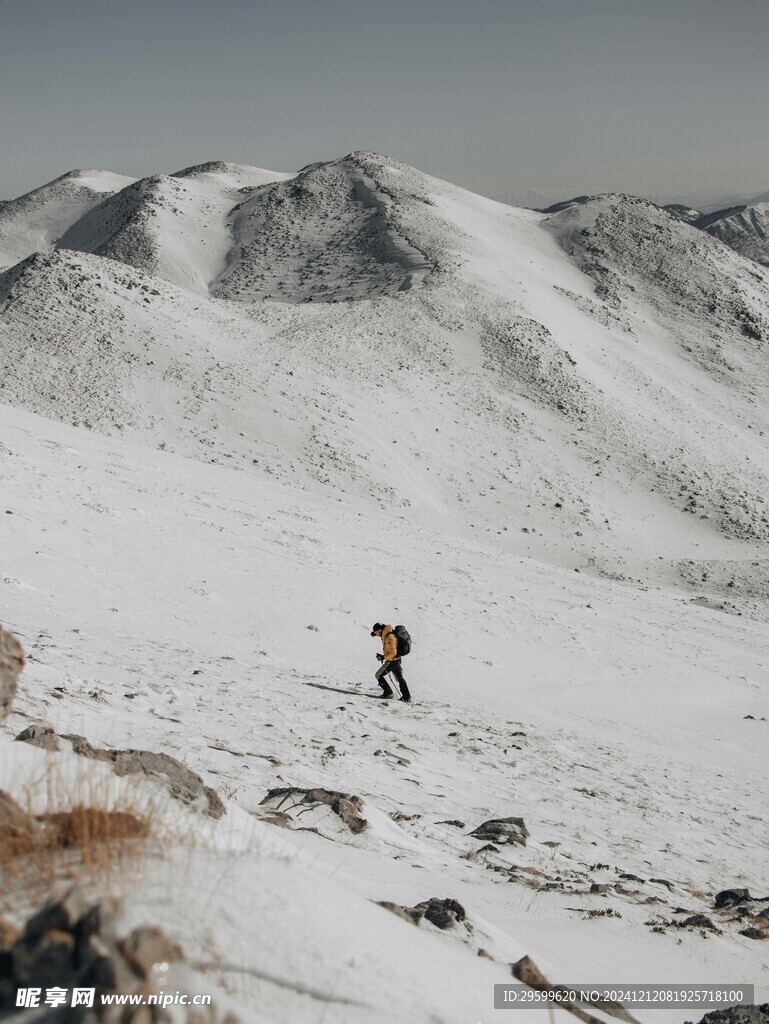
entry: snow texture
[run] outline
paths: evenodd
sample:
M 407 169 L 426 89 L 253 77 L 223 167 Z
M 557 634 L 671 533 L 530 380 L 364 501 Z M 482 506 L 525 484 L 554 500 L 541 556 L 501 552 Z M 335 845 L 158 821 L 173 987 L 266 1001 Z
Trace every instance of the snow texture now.
M 21 640 L 29 659 L 0 738 L 0 787 L 18 796 L 52 763 L 62 773 L 95 772 L 112 793 L 146 793 L 181 838 L 130 885 L 126 923 L 162 925 L 249 1021 L 470 1021 L 508 1018 L 492 1010 L 492 984 L 511 981 L 509 964 L 528 954 L 554 982 L 753 982 L 767 1000 L 764 943 L 742 934 L 750 910 L 714 909 L 714 893 L 738 886 L 769 896 L 767 641 L 769 637 L 768 272 L 653 204 L 620 195 L 592 198 L 545 215 L 483 199 L 376 154 L 358 152 L 284 177 L 218 163 L 128 184 L 70 222 L 58 248 L 23 255 L 0 276 L 0 443 L 3 624 Z M 36 721 L 104 748 L 160 751 L 180 760 L 224 797 L 228 812 L 214 822 L 169 799 L 152 781 L 113 777 L 108 766 L 10 741 Z M 405 622 L 415 645 L 404 666 L 415 704 L 377 700 L 372 621 Z M 412 908 L 435 898 L 457 900 L 468 916 L 444 930 L 423 919 L 417 926 L 376 903 Z M 521 819 L 524 843 L 490 844 L 471 833 L 494 819 Z M 338 812 L 341 794 L 367 826 L 354 831 Z M 48 215 L 63 226 L 71 208 L 68 194 Z M 654 1010 L 660 1024 L 680 1024 L 681 1011 Z M 703 913 L 717 929 L 677 925 Z

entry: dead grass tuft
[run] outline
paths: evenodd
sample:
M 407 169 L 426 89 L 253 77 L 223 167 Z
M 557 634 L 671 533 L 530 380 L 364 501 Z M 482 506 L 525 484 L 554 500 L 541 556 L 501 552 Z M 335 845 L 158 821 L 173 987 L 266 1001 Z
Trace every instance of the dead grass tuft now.
M 156 815 L 152 804 L 132 805 L 130 790 L 122 790 L 119 795 L 96 774 L 88 772 L 66 786 L 56 775 L 55 765 L 48 763 L 45 775 L 27 788 L 24 806 L 0 790 L 0 912 L 16 917 L 21 906 L 34 905 L 48 898 L 61 884 L 100 885 L 124 881 L 148 851 L 147 843 L 155 834 Z

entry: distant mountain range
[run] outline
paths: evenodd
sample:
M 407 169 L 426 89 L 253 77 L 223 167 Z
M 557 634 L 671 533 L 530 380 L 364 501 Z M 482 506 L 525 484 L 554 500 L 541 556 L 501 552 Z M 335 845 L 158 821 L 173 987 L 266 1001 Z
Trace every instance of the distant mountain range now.
M 735 202 L 712 209 L 694 207 L 684 202 L 666 203 L 655 203 L 673 216 L 707 232 L 741 254 L 763 265 L 769 265 L 769 191 L 740 203 Z M 598 197 L 578 196 L 553 202 L 545 202 L 545 194 L 524 190 L 517 192 L 513 190 L 497 197 L 498 201 L 551 214 Z

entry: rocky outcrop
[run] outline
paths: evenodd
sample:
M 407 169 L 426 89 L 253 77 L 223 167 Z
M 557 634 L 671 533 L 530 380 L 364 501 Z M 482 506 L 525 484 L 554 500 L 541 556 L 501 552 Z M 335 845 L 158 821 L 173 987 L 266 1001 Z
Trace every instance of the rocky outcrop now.
M 519 817 L 510 817 L 498 819 L 491 819 L 484 822 L 469 834 L 477 839 L 501 845 L 508 844 L 516 844 L 525 846 L 529 833 L 523 818 Z
M 450 898 L 442 899 L 433 897 L 412 907 L 408 907 L 396 904 L 389 901 L 381 901 L 377 904 L 383 907 L 405 920 L 417 925 L 423 918 L 441 930 L 452 928 L 462 921 L 469 932 L 473 928 L 466 920 L 466 913 L 464 907 L 456 900 Z
M 111 993 L 151 995 L 163 987 L 169 967 L 184 963 L 182 948 L 158 927 L 138 926 L 126 938 L 118 939 L 116 929 L 116 905 L 87 899 L 81 890 L 73 888 L 57 899 L 53 899 L 29 919 L 21 930 L 7 932 L 8 941 L 0 947 L 0 1018 L 15 1016 L 17 993 L 19 989 L 64 990 L 62 1005 L 44 1007 L 46 1021 L 128 1024 L 165 1019 L 150 1013 L 153 1007 L 100 1006 L 102 995 Z M 72 1006 L 75 989 L 96 989 L 93 1005 Z M 210 1014 L 195 1017 L 192 1008 L 183 1020 L 214 1020 Z
M 276 811 L 282 811 L 301 806 L 306 808 L 323 804 L 329 806 L 334 813 L 347 825 L 351 832 L 358 834 L 367 828 L 368 822 L 363 816 L 364 803 L 359 796 L 319 788 L 307 789 L 288 787 L 271 789 L 261 803 L 263 805 L 270 803 Z M 284 806 L 291 800 L 290 807 Z
M 716 909 L 732 907 L 752 900 L 749 890 L 745 888 L 736 888 L 721 891 L 715 895 L 714 905 Z
M 17 680 L 25 664 L 24 652 L 18 640 L 0 625 L 0 722 L 4 719 L 9 712 L 11 704 L 16 692 Z
M 704 1015 L 698 1024 L 769 1024 L 769 1003 L 759 1005 L 753 1004 L 734 1006 L 713 1011 Z
M 86 738 L 76 734 L 57 735 L 50 727 L 37 725 L 29 727 L 17 736 L 16 740 L 27 742 L 50 751 L 61 750 L 60 739 L 69 742 L 74 753 L 87 758 L 111 763 L 116 776 L 141 774 L 161 782 L 174 798 L 216 819 L 221 818 L 227 809 L 215 790 L 204 783 L 201 777 L 168 754 L 134 749 L 113 750 L 94 747 Z

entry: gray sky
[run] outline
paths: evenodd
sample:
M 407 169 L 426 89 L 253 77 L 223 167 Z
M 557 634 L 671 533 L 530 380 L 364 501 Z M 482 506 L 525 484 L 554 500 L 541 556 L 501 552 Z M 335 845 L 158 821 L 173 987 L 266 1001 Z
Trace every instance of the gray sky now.
M 488 195 L 524 187 L 580 192 L 613 189 L 643 193 L 705 190 L 756 193 L 769 189 L 769 132 L 765 129 L 769 86 L 769 0 L 269 0 L 0 0 L 0 198 L 13 197 L 75 167 L 96 167 L 142 177 L 217 158 L 285 171 L 361 148 L 387 153 L 431 173 Z

